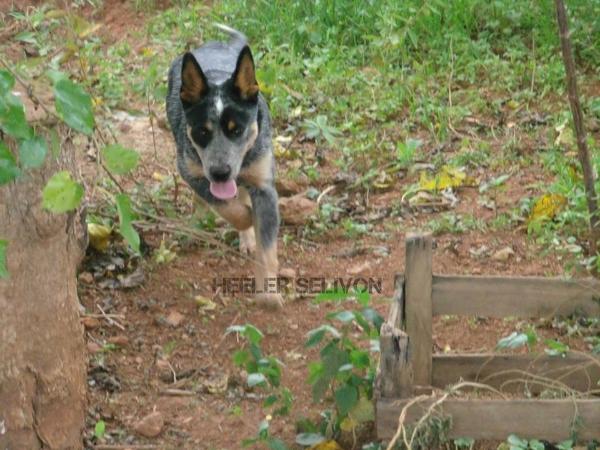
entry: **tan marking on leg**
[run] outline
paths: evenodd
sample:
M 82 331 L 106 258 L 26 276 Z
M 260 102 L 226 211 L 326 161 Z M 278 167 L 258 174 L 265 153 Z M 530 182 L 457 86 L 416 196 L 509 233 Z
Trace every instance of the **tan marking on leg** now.
M 239 231 L 246 230 L 253 225 L 251 202 L 250 197 L 247 191 L 244 187 L 240 187 L 238 191 L 238 196 L 235 198 L 222 203 L 216 204 L 211 206 L 217 213 L 232 225 Z
M 240 178 L 253 185 L 259 188 L 262 188 L 272 180 L 272 153 L 267 153 L 258 160 L 253 162 L 249 167 L 243 169 L 240 174 Z
M 266 284 L 265 280 L 270 279 L 276 279 L 278 275 L 278 267 L 277 244 L 276 240 L 267 248 L 264 247 L 260 237 L 260 218 L 256 217 L 254 227 L 256 231 L 256 254 L 255 273 L 257 289 L 264 290 Z M 283 298 L 281 294 L 276 292 L 264 292 L 257 295 L 255 301 L 261 306 L 270 309 L 281 309 L 283 306 Z
M 255 228 L 251 227 L 246 230 L 239 230 L 239 237 L 240 243 L 239 248 L 241 253 L 246 254 L 251 254 L 255 253 L 256 249 L 256 241 L 254 229 Z

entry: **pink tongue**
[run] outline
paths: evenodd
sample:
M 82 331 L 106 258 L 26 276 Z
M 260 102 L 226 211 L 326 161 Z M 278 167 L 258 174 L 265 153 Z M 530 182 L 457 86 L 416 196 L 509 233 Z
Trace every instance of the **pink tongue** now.
M 210 182 L 210 191 L 216 198 L 224 200 L 233 198 L 237 192 L 237 186 L 235 180 L 230 180 L 226 182 Z

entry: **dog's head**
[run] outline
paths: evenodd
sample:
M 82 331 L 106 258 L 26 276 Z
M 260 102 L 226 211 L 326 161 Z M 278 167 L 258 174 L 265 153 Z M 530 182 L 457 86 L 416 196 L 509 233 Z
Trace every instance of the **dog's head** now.
M 210 182 L 211 191 L 215 197 L 222 199 L 232 198 L 236 194 L 237 188 L 235 181 L 240 171 L 244 157 L 255 141 L 258 133 L 258 125 L 257 121 L 259 88 L 256 80 L 254 63 L 249 47 L 245 46 L 239 54 L 235 69 L 230 78 L 219 84 L 210 83 L 192 53 L 186 53 L 182 60 L 181 87 L 180 96 L 184 109 L 188 126 L 187 133 L 202 162 L 204 173 Z

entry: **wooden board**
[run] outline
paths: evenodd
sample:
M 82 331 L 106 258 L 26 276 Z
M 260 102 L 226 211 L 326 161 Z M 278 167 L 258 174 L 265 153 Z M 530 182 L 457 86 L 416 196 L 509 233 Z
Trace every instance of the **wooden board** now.
M 476 381 L 484 383 L 507 392 L 524 392 L 525 384 L 521 382 L 516 383 L 507 381 L 519 379 L 531 381 L 527 384 L 527 389 L 532 393 L 537 394 L 549 386 L 531 382 L 533 376 L 537 375 L 557 380 L 571 388 L 583 392 L 598 388 L 598 382 L 600 378 L 600 357 L 592 355 L 569 354 L 564 357 L 553 357 L 545 355 L 464 354 L 460 355 L 440 355 L 433 355 L 433 365 L 432 372 L 433 386 L 441 388 L 457 383 L 461 379 L 469 381 Z M 533 375 L 529 377 L 517 371 L 524 371 Z
M 441 413 L 452 416 L 453 425 L 449 434 L 450 438 L 468 437 L 475 439 L 503 440 L 512 433 L 524 438 L 544 439 L 556 442 L 570 438 L 570 425 L 576 416 L 582 420 L 582 427 L 578 429 L 578 437 L 583 440 L 600 439 L 600 400 L 523 400 L 519 399 L 507 400 L 467 400 L 447 399 L 440 407 Z M 397 429 L 400 412 L 409 400 L 392 400 L 382 399 L 377 402 L 376 411 L 377 434 L 379 439 L 390 439 Z M 409 408 L 406 423 L 413 423 L 423 415 L 426 408 L 433 402 L 429 400 Z
M 433 276 L 432 288 L 433 315 L 463 315 L 501 318 L 510 316 L 528 318 L 537 318 L 569 315 L 578 312 L 591 316 L 600 316 L 600 282 L 594 279 L 578 280 L 569 280 L 529 277 L 497 277 L 449 276 Z
M 431 234 L 408 234 L 406 238 L 405 292 L 405 311 L 406 331 L 409 337 L 410 355 L 414 376 L 415 385 L 427 386 L 431 384 L 432 344 L 432 299 L 431 295 L 432 283 L 432 241 Z

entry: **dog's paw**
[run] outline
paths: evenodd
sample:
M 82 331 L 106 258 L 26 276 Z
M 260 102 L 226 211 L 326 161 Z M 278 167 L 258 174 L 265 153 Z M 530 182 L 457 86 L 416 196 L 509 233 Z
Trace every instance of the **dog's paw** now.
M 254 228 L 252 227 L 248 229 L 239 232 L 239 249 L 241 253 L 249 255 L 255 253 L 256 249 L 256 241 L 255 237 Z
M 281 310 L 284 305 L 284 301 L 282 296 L 278 293 L 262 293 L 255 296 L 253 303 L 258 306 L 265 309 L 272 310 Z

